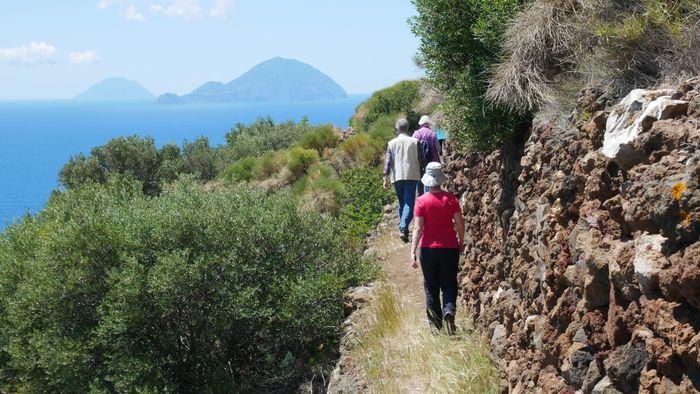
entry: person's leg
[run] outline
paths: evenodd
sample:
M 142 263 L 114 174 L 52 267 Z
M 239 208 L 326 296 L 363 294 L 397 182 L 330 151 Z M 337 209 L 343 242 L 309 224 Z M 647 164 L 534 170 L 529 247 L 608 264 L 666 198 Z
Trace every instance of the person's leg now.
M 405 227 L 401 227 L 405 225 L 403 217 L 404 213 L 404 209 L 405 181 L 395 181 L 394 186 L 398 200 L 398 216 L 400 220 L 400 224 L 399 226 L 401 231 L 404 231 Z
M 439 285 L 442 293 L 442 312 L 448 326 L 448 333 L 452 334 L 455 328 L 454 323 L 454 318 L 456 310 L 457 286 L 458 288 L 457 278 L 459 257 L 459 253 L 457 249 L 436 249 L 438 264 Z
M 424 186 L 420 180 L 417 183 L 417 194 L 418 196 L 422 196 L 424 193 L 426 191 Z M 425 173 L 425 168 L 421 168 L 420 173 L 421 179 Z
M 440 287 L 439 280 L 438 263 L 432 250 L 427 248 L 420 248 L 420 254 L 421 268 L 423 273 L 426 298 L 426 307 L 428 320 L 431 326 L 438 330 L 442 327 L 442 311 L 440 301 Z
M 406 224 L 408 228 L 413 218 L 414 207 L 416 196 L 417 181 L 404 181 L 407 183 L 404 189 L 404 200 L 407 209 L 404 213 L 406 216 Z

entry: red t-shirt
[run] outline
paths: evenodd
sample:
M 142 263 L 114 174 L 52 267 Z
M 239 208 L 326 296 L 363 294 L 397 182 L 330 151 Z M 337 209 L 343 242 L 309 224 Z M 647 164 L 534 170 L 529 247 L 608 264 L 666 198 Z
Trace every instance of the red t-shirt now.
M 425 248 L 450 248 L 459 249 L 459 244 L 452 219 L 454 214 L 461 211 L 459 202 L 453 194 L 444 192 L 437 193 L 426 193 L 416 200 L 414 212 L 415 217 L 424 217 L 424 231 L 420 243 L 420 247 Z

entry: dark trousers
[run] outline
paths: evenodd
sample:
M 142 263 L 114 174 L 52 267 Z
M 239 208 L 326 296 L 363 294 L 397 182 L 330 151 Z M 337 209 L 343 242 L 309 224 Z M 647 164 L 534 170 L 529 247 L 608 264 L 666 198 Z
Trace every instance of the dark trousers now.
M 426 191 L 427 193 L 428 188 L 419 180 L 417 184 L 417 194 L 418 196 L 422 196 Z M 421 167 L 420 174 L 421 178 L 425 175 L 426 169 L 425 167 Z
M 449 312 L 454 313 L 456 309 L 457 285 L 457 278 L 459 255 L 458 249 L 432 248 L 421 248 L 420 253 L 421 266 L 423 273 L 426 298 L 428 320 L 439 329 L 442 325 L 442 318 L 445 313 Z M 440 292 L 442 292 L 442 305 L 440 298 Z

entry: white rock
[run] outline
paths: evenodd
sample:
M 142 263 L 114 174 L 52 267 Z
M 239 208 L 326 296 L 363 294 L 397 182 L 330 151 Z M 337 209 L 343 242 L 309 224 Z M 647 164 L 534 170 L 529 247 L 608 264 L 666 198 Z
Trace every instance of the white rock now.
M 648 125 L 657 120 L 665 119 L 678 115 L 680 108 L 687 107 L 688 101 L 676 100 L 672 99 L 673 90 L 653 90 L 635 89 L 626 96 L 611 113 L 607 120 L 602 153 L 616 162 L 623 168 L 627 168 L 639 161 L 636 155 L 640 152 L 635 152 L 630 149 L 631 144 L 644 129 L 644 124 Z
M 493 295 L 492 302 L 494 304 L 497 302 L 504 290 L 499 286 L 497 290 Z
M 612 382 L 608 376 L 606 376 L 596 384 L 591 393 L 594 394 L 607 394 L 620 393 L 620 391 L 615 388 Z
M 506 341 L 507 337 L 507 330 L 505 326 L 499 323 L 495 328 L 490 342 L 491 347 L 496 355 L 502 356 L 505 350 L 507 343 Z
M 657 288 L 658 284 L 658 274 L 663 268 L 665 257 L 662 253 L 663 246 L 667 239 L 659 234 L 652 235 L 645 233 L 635 239 L 635 254 L 633 262 L 634 267 L 635 277 L 640 286 L 643 293 L 647 294 Z

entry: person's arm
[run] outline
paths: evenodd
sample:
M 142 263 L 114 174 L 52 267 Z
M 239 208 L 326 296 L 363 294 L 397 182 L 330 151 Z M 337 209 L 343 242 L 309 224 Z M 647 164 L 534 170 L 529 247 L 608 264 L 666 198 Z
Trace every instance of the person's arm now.
M 420 216 L 421 217 L 415 217 L 411 249 L 411 264 L 414 269 L 418 267 L 419 261 L 419 254 L 417 254 L 417 249 L 424 230 L 424 217 Z
M 384 174 L 383 184 L 384 190 L 388 189 L 389 183 L 389 176 L 393 167 L 393 158 L 391 150 L 389 146 L 387 146 L 387 148 L 385 162 L 383 176 Z
M 464 252 L 465 244 L 464 246 L 465 232 L 465 224 L 464 219 L 460 209 L 460 211 L 453 213 L 453 220 L 456 226 L 458 240 L 460 253 Z

